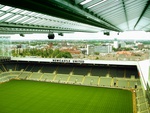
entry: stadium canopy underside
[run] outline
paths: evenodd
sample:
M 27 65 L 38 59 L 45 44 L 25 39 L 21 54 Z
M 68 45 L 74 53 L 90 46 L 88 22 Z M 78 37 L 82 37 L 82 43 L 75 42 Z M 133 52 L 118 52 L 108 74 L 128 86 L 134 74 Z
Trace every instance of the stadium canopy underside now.
M 54 32 L 89 32 L 110 31 L 114 31 L 118 32 L 134 30 L 139 31 L 143 31 L 150 32 L 150 0 L 20 0 L 0 0 L 0 34 L 31 33 L 48 33 L 50 30 Z

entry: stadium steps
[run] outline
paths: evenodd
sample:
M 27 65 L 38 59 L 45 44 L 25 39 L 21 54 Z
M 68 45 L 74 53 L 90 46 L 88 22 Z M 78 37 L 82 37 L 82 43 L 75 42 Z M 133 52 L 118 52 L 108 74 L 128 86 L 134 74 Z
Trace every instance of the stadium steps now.
M 83 84 L 85 79 L 85 75 L 82 80 L 81 84 Z
M 18 64 L 15 64 L 14 71 L 17 71 Z
M 29 79 L 30 80 L 39 80 L 41 78 L 42 74 L 43 73 L 33 72 Z
M 54 74 L 57 74 L 59 66 L 58 65 L 54 71 Z
M 55 80 L 57 76 L 57 75 L 56 73 L 52 81 L 56 81 Z
M 44 65 L 38 70 L 41 72 L 42 72 L 42 70 L 44 66 Z
M 136 92 L 136 97 L 139 98 L 143 96 L 144 96 L 143 90 L 141 89 L 137 89 Z
M 0 74 L 1 78 L 2 77 L 10 75 L 10 72 L 4 72 Z
M 92 76 L 92 66 L 89 70 L 88 75 L 91 76 Z
M 99 76 L 98 83 L 98 87 L 100 84 L 100 78 Z
M 35 65 L 33 65 L 33 66 L 30 70 L 32 73 L 33 71 L 32 70 L 34 69 Z
M 10 80 L 9 79 L 6 75 L 5 77 L 0 78 L 0 83 L 6 82 Z
M 147 111 L 149 109 L 147 103 L 144 103 L 138 106 L 138 111 L 141 112 Z
M 110 85 L 110 86 L 114 86 L 114 79 L 112 79 Z
M 29 63 L 26 68 L 24 70 L 26 71 L 28 69 L 29 65 Z
M 8 72 L 4 72 L 0 74 L 0 83 L 2 83 L 10 80 L 15 78 L 17 77 L 10 74 L 12 73 Z
M 32 72 L 25 71 L 21 71 L 23 72 L 18 76 L 18 78 L 23 79 L 29 78 L 27 77 L 30 76 Z
M 20 74 L 18 75 L 18 79 L 24 71 L 23 68 L 20 72 Z
M 6 71 L 7 73 L 7 70 L 3 64 L 2 65 L 2 66 L 5 72 Z
M 10 74 L 12 76 L 16 76 L 14 77 L 18 78 L 22 72 L 20 71 L 11 71 Z
M 32 73 L 26 78 L 29 79 L 30 79 L 33 73 Z
M 39 79 L 40 81 L 44 75 L 44 72 Z
M 10 73 L 16 75 L 20 75 L 21 71 L 10 71 Z
M 141 112 L 139 113 L 150 113 L 150 110 L 145 110 Z
M 44 65 L 43 65 L 40 70 L 41 72 L 44 67 Z
M 138 112 L 136 113 L 150 113 L 150 111 L 148 101 L 145 96 L 142 88 L 138 88 L 135 90 L 136 100 L 135 98 L 137 106 L 137 110 Z
M 69 81 L 71 76 L 70 74 L 66 82 L 67 84 Z
M 148 101 L 146 99 L 144 96 L 140 96 L 142 97 L 137 98 L 137 104 L 139 105 Z

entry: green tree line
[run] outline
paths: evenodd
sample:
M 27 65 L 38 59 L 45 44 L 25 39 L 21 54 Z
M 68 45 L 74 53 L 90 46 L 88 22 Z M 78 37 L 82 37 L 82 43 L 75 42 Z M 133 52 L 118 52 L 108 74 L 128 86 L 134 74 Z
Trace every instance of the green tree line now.
M 121 48 L 114 48 L 112 49 L 116 52 L 117 51 L 131 51 L 133 49 L 131 48 L 127 48 L 123 47 Z
M 15 57 L 21 57 L 32 56 L 36 56 L 44 58 L 72 58 L 72 54 L 71 56 L 70 52 L 65 52 L 61 51 L 58 49 L 54 50 L 50 49 L 38 49 L 32 48 L 34 49 L 18 49 L 12 50 L 12 56 Z

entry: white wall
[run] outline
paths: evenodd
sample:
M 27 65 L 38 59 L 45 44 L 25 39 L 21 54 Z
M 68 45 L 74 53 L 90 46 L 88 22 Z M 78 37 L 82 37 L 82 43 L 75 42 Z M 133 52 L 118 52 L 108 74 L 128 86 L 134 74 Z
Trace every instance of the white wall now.
M 149 73 L 149 64 L 150 60 L 145 60 L 143 61 L 139 61 L 137 65 L 140 75 L 140 77 L 144 87 L 145 90 L 146 88 L 146 84 L 148 83 Z M 149 80 L 149 82 L 150 82 L 150 81 Z

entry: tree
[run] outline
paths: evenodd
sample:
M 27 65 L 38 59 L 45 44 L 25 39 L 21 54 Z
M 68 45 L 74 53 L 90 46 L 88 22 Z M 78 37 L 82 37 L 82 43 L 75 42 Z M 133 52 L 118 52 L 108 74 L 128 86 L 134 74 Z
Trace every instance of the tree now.
M 17 50 L 12 50 L 12 56 L 16 57 L 19 56 L 23 57 L 28 56 L 39 56 L 45 58 L 72 58 L 72 55 L 68 52 L 63 52 L 58 49 L 54 50 L 50 49 L 23 49 L 21 52 L 18 48 Z
M 72 58 L 72 54 L 71 56 L 70 52 L 63 52 L 63 53 L 62 57 L 67 58 Z
M 53 51 L 52 56 L 54 58 L 61 52 L 59 51 L 61 50 L 57 49 Z
M 99 57 L 96 57 L 95 60 L 99 60 Z
M 99 52 L 94 52 L 95 55 L 99 55 Z

